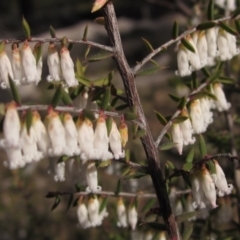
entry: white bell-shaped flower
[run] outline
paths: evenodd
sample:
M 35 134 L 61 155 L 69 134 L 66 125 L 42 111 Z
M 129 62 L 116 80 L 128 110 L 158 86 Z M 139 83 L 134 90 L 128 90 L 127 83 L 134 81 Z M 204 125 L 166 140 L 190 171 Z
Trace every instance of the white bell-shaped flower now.
M 194 133 L 198 133 L 196 134 L 202 133 L 206 131 L 206 127 L 204 123 L 203 115 L 200 104 L 200 102 L 197 98 L 197 100 L 192 101 L 190 107 L 190 116 Z
M 36 136 L 38 149 L 45 155 L 49 154 L 48 153 L 48 149 L 50 148 L 50 140 L 46 129 L 45 126 L 41 120 L 41 118 L 38 112 L 37 111 L 33 111 L 32 114 L 33 117 L 32 122 L 32 127 L 34 131 Z
M 190 65 L 190 70 L 195 71 L 195 70 L 199 70 L 202 66 L 200 60 L 199 54 L 196 46 L 190 35 L 189 36 L 188 34 L 187 39 L 194 49 L 195 51 L 195 53 L 187 49 L 188 60 L 189 60 L 191 67 Z
M 180 123 L 179 124 L 180 129 L 182 133 L 183 140 L 183 144 L 186 145 L 193 144 L 195 141 L 196 140 L 194 136 L 193 138 L 193 128 L 190 120 L 188 117 L 188 119 Z M 182 116 L 190 117 L 188 115 L 187 109 L 185 108 L 184 108 L 181 113 Z
M 233 186 L 232 184 L 228 184 L 224 173 L 222 169 L 216 160 L 214 160 L 214 162 L 216 169 L 216 177 L 215 184 L 218 190 L 218 196 L 223 197 L 221 196 L 228 195 L 232 192 L 233 188 Z
M 218 53 L 217 48 L 217 30 L 214 26 L 214 28 L 209 28 L 211 29 L 206 30 L 206 38 L 208 46 L 208 57 L 210 58 L 214 58 L 216 57 Z
M 36 82 L 37 80 L 37 71 L 36 60 L 34 56 L 27 40 L 26 40 L 23 45 L 22 50 L 22 64 L 24 72 L 24 76 L 27 83 Z
M 113 157 L 111 153 L 108 151 L 109 145 L 109 141 L 107 129 L 106 124 L 105 116 L 103 116 L 100 114 L 99 118 L 98 118 L 95 130 L 94 137 L 94 147 L 96 155 L 96 159 L 106 160 L 111 158 Z
M 81 159 L 84 160 L 94 159 L 95 157 L 95 153 L 93 144 L 94 140 L 94 132 L 92 122 L 88 119 L 83 119 L 80 117 L 79 117 L 76 124 L 78 135 L 78 141 L 81 151 Z
M 88 201 L 88 205 L 87 207 L 88 209 L 89 219 L 91 226 L 91 227 L 95 227 L 101 225 L 101 222 L 99 216 L 99 202 L 96 196 L 94 198 L 90 198 Z
M 22 62 L 19 48 L 17 44 L 15 42 L 12 46 L 12 68 L 13 72 L 14 80 L 16 80 L 20 82 L 22 82 L 24 76 Z
M 54 43 L 49 43 L 48 52 L 47 61 L 49 72 L 49 77 L 48 75 L 47 80 L 51 82 L 52 81 L 60 81 L 61 79 L 61 73 L 60 62 L 60 58 Z
M 11 102 L 7 104 L 6 105 L 6 111 L 4 120 L 3 125 L 3 132 L 4 138 L 1 142 L 1 146 L 4 147 L 19 147 L 20 145 L 20 136 L 21 124 L 19 116 L 17 110 L 17 105 L 15 102 Z
M 10 75 L 11 79 L 15 79 L 13 77 L 13 73 L 11 63 L 4 49 L 0 54 L 0 79 L 2 83 L 1 84 L 2 87 L 5 88 L 9 86 L 9 77 Z
M 124 120 L 125 119 L 121 119 L 119 127 L 119 132 L 121 136 L 121 139 L 122 147 L 125 147 L 128 141 L 128 129 L 127 125 Z
M 230 11 L 232 11 L 236 10 L 236 1 L 234 0 L 227 0 L 226 3 L 226 9 Z
M 198 40 L 196 44 L 196 45 L 199 55 L 202 67 L 206 66 L 208 63 L 208 46 L 206 38 L 205 31 L 200 31 L 202 32 L 199 32 Z
M 127 213 L 126 208 L 123 202 L 123 199 L 121 198 L 119 198 L 117 204 L 117 216 L 118 220 L 117 225 L 119 227 L 124 227 L 124 228 L 128 226 L 127 221 Z
M 233 35 L 225 31 L 225 35 L 227 40 L 228 45 L 230 54 L 232 57 L 239 54 L 239 49 L 237 47 L 237 41 L 236 36 Z
M 118 129 L 115 121 L 113 119 L 112 121 L 112 125 L 111 130 L 109 135 L 109 139 L 110 147 L 113 153 L 115 159 L 117 159 L 125 157 L 125 152 L 122 150 L 121 137 L 120 133 Z
M 27 128 L 25 120 L 24 120 L 21 131 L 21 137 L 20 139 L 21 147 L 23 154 L 23 158 L 26 163 L 30 163 L 33 161 L 38 161 L 43 158 L 43 153 L 37 150 L 37 137 L 33 128 L 31 126 L 29 130 L 27 130 Z
M 40 50 L 41 46 L 41 44 L 39 41 L 34 47 L 33 53 L 36 60 L 36 71 L 37 70 L 36 74 L 37 72 L 36 77 L 36 86 L 42 78 L 42 67 L 43 65 L 42 54 L 39 58 L 40 59 L 37 59 L 38 57 L 39 51 L 42 51 Z M 37 61 L 38 60 L 38 63 Z
M 135 230 L 136 228 L 137 223 L 138 219 L 138 214 L 136 208 L 134 204 L 130 204 L 128 211 L 128 222 L 132 230 Z
M 202 97 L 204 98 L 200 98 L 200 104 L 202 112 L 203 118 L 204 123 L 206 127 L 207 128 L 209 124 L 211 124 L 213 121 L 213 113 L 211 111 L 211 104 L 210 100 L 206 97 Z
M 177 150 L 180 155 L 182 155 L 183 145 L 183 137 L 179 124 L 172 124 L 172 139 L 173 141 L 176 145 Z
M 178 71 L 176 71 L 176 74 L 181 76 L 182 77 L 187 76 L 191 74 L 189 62 L 188 57 L 187 49 L 180 43 L 178 47 L 177 58 Z
M 80 153 L 80 149 L 78 145 L 78 136 L 76 126 L 71 115 L 69 113 L 65 113 L 63 117 L 63 123 L 65 131 L 65 138 L 66 142 L 65 155 L 70 156 L 79 155 Z
M 94 162 L 89 162 L 91 163 L 88 163 L 86 170 L 86 179 L 88 187 L 86 189 L 87 192 L 94 192 L 101 191 L 102 188 L 99 186 L 98 185 L 98 181 L 97 170 Z
M 219 7 L 221 8 L 225 8 L 225 6 L 226 0 L 215 0 L 215 4 Z M 227 0 L 227 1 L 228 1 L 229 0 Z
M 22 152 L 20 147 L 5 147 L 4 149 L 6 153 L 7 157 L 7 161 L 4 162 L 4 165 L 10 169 L 15 169 L 26 166 L 25 165 L 25 161 L 23 159 Z
M 225 30 L 224 30 L 220 28 L 218 32 L 217 42 L 219 57 L 221 61 L 225 61 L 230 59 L 232 58 L 232 54 L 230 52 L 228 41 L 227 36 L 226 38 Z
M 222 88 L 224 87 L 219 83 L 215 83 L 213 87 L 214 95 L 216 96 L 217 100 L 216 102 L 215 100 L 216 107 L 219 112 L 230 110 L 228 109 L 231 107 L 231 103 L 227 102 L 225 94 Z
M 60 156 L 64 154 L 64 152 L 66 145 L 65 134 L 65 130 L 59 116 L 59 114 L 51 109 L 49 109 L 48 114 L 46 117 L 45 121 L 46 123 L 46 127 L 49 137 L 51 145 L 51 147 L 49 150 L 49 155 L 52 156 Z
M 85 229 L 90 227 L 90 223 L 88 217 L 88 211 L 86 206 L 83 202 L 79 202 L 81 203 L 78 203 L 77 210 L 77 215 L 80 226 Z
M 70 56 L 69 51 L 66 47 L 62 47 L 60 52 L 61 58 L 61 68 L 63 77 L 68 87 L 73 87 L 78 85 L 78 82 L 75 77 L 74 66 L 74 64 L 71 57 Z
M 58 162 L 60 163 L 56 163 L 55 166 L 54 171 L 55 169 L 55 173 L 54 180 L 57 182 L 58 181 L 62 182 L 65 181 L 65 162 Z

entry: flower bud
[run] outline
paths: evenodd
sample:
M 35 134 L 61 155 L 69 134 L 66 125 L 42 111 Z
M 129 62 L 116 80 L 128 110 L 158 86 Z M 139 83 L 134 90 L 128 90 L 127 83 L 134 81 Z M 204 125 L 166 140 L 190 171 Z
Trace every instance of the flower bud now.
M 121 197 L 118 199 L 117 206 L 117 215 L 118 219 L 117 226 L 120 227 L 127 227 L 127 215 L 125 206 L 123 202 L 123 199 Z
M 98 185 L 98 181 L 97 170 L 94 162 L 89 162 L 91 163 L 88 163 L 86 170 L 86 178 L 88 187 L 86 189 L 87 192 L 94 192 L 101 191 L 101 187 L 99 186 Z

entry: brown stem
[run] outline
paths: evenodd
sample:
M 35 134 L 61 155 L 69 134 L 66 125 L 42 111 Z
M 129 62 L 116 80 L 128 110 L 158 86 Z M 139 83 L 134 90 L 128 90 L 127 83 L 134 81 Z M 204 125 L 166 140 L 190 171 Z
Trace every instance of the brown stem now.
M 130 107 L 135 107 L 140 121 L 145 127 L 146 131 L 146 135 L 143 137 L 141 139 L 148 161 L 150 174 L 152 179 L 160 207 L 163 213 L 163 217 L 169 237 L 169 239 L 174 240 L 182 239 L 181 238 L 178 227 L 173 214 L 171 208 L 166 187 L 159 163 L 159 156 L 158 151 L 155 145 L 147 122 L 141 104 L 136 86 L 134 74 L 129 66 L 124 54 L 122 47 L 122 45 L 116 17 L 114 7 L 110 0 L 103 8 L 103 12 L 105 19 L 105 24 L 111 44 L 113 47 L 115 53 L 114 55 L 114 59 L 121 76 L 124 84 L 125 90 L 129 103 Z

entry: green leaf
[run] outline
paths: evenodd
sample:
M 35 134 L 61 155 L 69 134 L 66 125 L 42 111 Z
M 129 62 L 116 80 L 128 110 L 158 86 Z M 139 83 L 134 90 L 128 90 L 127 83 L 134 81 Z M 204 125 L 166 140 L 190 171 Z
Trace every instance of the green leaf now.
M 0 55 L 5 49 L 5 41 L 1 41 L 0 46 Z
M 36 64 L 38 64 L 39 61 L 42 56 L 42 43 L 40 42 L 38 42 L 35 46 L 34 48 L 36 52 L 36 57 L 35 55 L 36 60 Z
M 207 14 L 208 20 L 214 20 L 214 0 L 210 0 L 208 6 L 207 10 Z
M 188 223 L 188 224 L 184 229 L 184 231 L 182 235 L 182 239 L 185 240 L 189 240 L 193 231 L 193 224 L 192 223 Z
M 240 21 L 239 20 L 235 20 L 235 26 L 238 33 L 240 34 Z
M 24 17 L 22 17 L 22 24 L 25 35 L 28 40 L 31 36 L 31 33 L 30 28 L 28 23 Z
M 75 66 L 76 66 L 76 75 L 80 77 L 84 77 L 85 69 L 86 71 L 86 66 L 84 67 L 79 59 L 80 58 L 77 58 Z
M 164 231 L 166 230 L 166 226 L 164 224 L 156 222 L 147 222 L 148 226 L 154 229 Z
M 226 84 L 235 84 L 236 83 L 236 79 L 231 78 L 227 77 L 223 76 L 225 77 L 221 76 L 220 76 L 218 80 L 218 82 L 220 82 Z
M 57 195 L 55 199 L 55 201 L 51 208 L 51 212 L 52 211 L 57 208 L 57 207 L 61 201 L 61 199 L 59 195 Z
M 70 156 L 64 155 L 62 156 L 58 159 L 57 164 L 63 162 L 67 161 L 69 158 L 69 157 Z
M 181 173 L 184 180 L 187 185 L 191 188 L 191 181 L 190 177 L 189 172 L 191 169 L 184 171 L 181 172 Z M 192 163 L 185 163 L 190 165 Z
M 85 27 L 83 36 L 82 40 L 85 41 L 87 40 L 88 29 L 88 25 L 85 26 L 87 27 Z
M 105 52 L 103 53 L 101 53 L 90 56 L 86 59 L 87 61 L 92 62 L 98 61 L 110 58 L 114 56 L 114 55 L 113 53 Z
M 67 208 L 67 211 L 69 211 L 69 210 L 72 205 L 74 198 L 74 194 L 71 194 L 69 197 Z
M 85 52 L 84 55 L 84 59 L 86 59 L 88 55 L 89 54 L 91 49 L 91 45 L 87 45 L 89 46 L 87 47 Z
M 177 96 L 172 94 L 168 94 L 171 99 L 176 102 L 179 102 L 181 98 Z
M 206 68 L 202 68 L 201 70 L 203 74 L 207 77 L 210 77 L 211 75 L 211 74 Z
M 64 36 L 61 40 L 61 46 L 64 47 L 62 46 L 67 47 L 68 42 L 68 38 Z
M 77 75 L 76 76 L 77 80 L 82 84 L 85 86 L 90 87 L 92 86 L 92 82 L 89 80 L 81 76 Z
M 134 137 L 136 138 L 140 138 L 145 136 L 146 135 L 146 131 L 143 129 L 138 129 L 137 132 L 136 132 Z
M 208 97 L 212 99 L 216 100 L 216 96 L 210 92 L 206 90 L 202 91 L 201 91 L 197 93 L 190 96 L 190 99 L 193 100 L 199 99 L 204 97 Z
M 69 42 L 68 49 L 70 51 L 73 49 L 74 45 L 72 42 L 70 44 Z
M 115 195 L 118 196 L 121 191 L 122 188 L 122 184 L 121 179 L 119 179 L 117 185 L 116 192 L 115 190 Z
M 54 108 L 58 105 L 62 98 L 62 85 L 59 85 L 56 90 L 52 100 L 52 105 Z
M 206 30 L 214 27 L 215 25 L 216 27 L 216 23 L 214 22 L 204 22 L 206 23 L 202 23 L 197 26 L 197 30 Z
M 50 34 L 52 38 L 56 38 L 56 34 L 55 30 L 51 24 L 49 27 Z
M 103 96 L 101 103 L 101 108 L 105 110 L 107 109 L 110 104 L 111 92 L 111 91 L 110 87 L 107 87 Z
M 178 124 L 183 122 L 187 120 L 189 118 L 186 116 L 178 116 L 176 117 L 171 120 L 173 124 Z
M 163 125 L 165 126 L 167 123 L 167 121 L 158 111 L 154 110 L 155 113 L 159 122 Z
M 199 138 L 199 149 L 201 157 L 203 158 L 207 155 L 207 151 L 205 142 L 204 138 L 200 133 Z
M 130 112 L 126 112 L 128 113 L 124 113 L 124 119 L 128 121 L 132 121 L 138 119 L 138 115 L 136 113 Z
M 95 120 L 95 116 L 94 113 L 87 109 L 85 109 L 82 111 L 82 116 L 83 114 L 84 118 L 90 119 L 88 120 L 94 121 Z
M 0 103 L 0 116 L 4 116 L 5 114 L 5 104 L 4 103 Z
M 152 208 L 156 201 L 157 200 L 153 198 L 153 199 L 148 200 L 146 204 L 144 204 L 144 205 L 141 212 L 143 213 L 147 212 Z
M 124 104 L 120 105 L 116 107 L 115 108 L 116 111 L 120 111 L 125 109 L 129 107 L 129 105 L 127 104 Z
M 20 105 L 21 105 L 21 100 L 19 95 L 18 90 L 14 82 L 11 78 L 12 77 L 8 76 L 9 83 L 12 95 L 13 96 L 13 100 Z
M 172 38 L 175 39 L 178 37 L 179 32 L 178 25 L 178 24 L 176 20 L 173 25 L 172 32 Z
M 31 109 L 28 109 L 26 115 L 26 126 L 28 135 L 29 135 L 31 126 L 32 126 L 32 121 L 33 117 Z
M 178 224 L 179 223 L 186 221 L 190 218 L 195 217 L 197 214 L 198 213 L 194 211 L 192 212 L 186 212 L 180 215 L 177 215 L 175 218 Z
M 76 88 L 72 89 L 71 93 L 70 91 L 70 98 L 73 100 L 77 97 L 84 91 L 85 87 L 84 85 L 78 85 Z
M 63 89 L 62 90 L 62 102 L 66 105 L 73 105 L 73 102 L 71 98 L 67 92 Z
M 190 171 L 192 169 L 193 165 L 191 162 L 186 162 L 183 166 L 183 170 L 188 171 Z
M 168 142 L 163 144 L 162 143 L 159 147 L 159 150 L 163 151 L 168 150 L 176 146 L 176 143 L 172 142 Z
M 99 10 L 100 9 L 109 1 L 107 0 L 95 0 L 95 1 L 92 8 L 91 13 L 92 13 Z
M 106 124 L 108 135 L 108 137 L 112 128 L 112 124 L 113 118 L 112 117 L 108 117 L 106 120 Z
M 181 41 L 181 42 L 183 45 L 185 47 L 190 51 L 194 53 L 195 53 L 195 49 L 194 48 L 191 44 L 186 38 L 182 38 Z
M 46 196 L 44 197 L 47 198 L 51 198 L 56 197 L 56 193 L 54 192 L 48 192 Z
M 100 168 L 104 168 L 110 165 L 112 162 L 111 160 L 106 160 L 102 161 L 97 161 L 97 167 Z
M 206 164 L 209 171 L 211 175 L 216 174 L 216 167 L 215 163 L 211 160 L 209 161 L 207 161 Z
M 82 188 L 80 183 L 77 183 L 74 185 L 77 192 L 81 192 L 81 190 Z M 78 199 L 78 198 L 77 197 L 77 199 Z
M 239 15 L 240 13 L 240 9 L 238 5 L 238 8 L 232 13 L 231 18 L 233 19 Z
M 154 51 L 154 48 L 152 46 L 149 41 L 144 38 L 142 38 L 143 41 L 148 50 L 150 50 L 150 52 Z
M 192 163 L 194 159 L 194 149 L 191 149 L 186 158 L 185 162 L 190 163 Z
M 104 197 L 102 202 L 101 203 L 99 210 L 99 214 L 106 208 L 108 201 L 108 197 Z
M 141 71 L 136 74 L 136 76 L 146 76 L 151 75 L 156 73 L 163 68 L 159 67 L 154 67 L 152 68 L 151 68 Z
M 182 97 L 180 100 L 177 108 L 179 109 L 183 109 L 186 105 L 187 101 L 186 102 L 186 97 Z
M 229 33 L 233 35 L 237 36 L 238 34 L 235 30 L 223 22 L 219 22 L 220 27 Z
M 168 165 L 170 169 L 176 169 L 175 165 L 170 161 L 168 159 L 166 163 Z

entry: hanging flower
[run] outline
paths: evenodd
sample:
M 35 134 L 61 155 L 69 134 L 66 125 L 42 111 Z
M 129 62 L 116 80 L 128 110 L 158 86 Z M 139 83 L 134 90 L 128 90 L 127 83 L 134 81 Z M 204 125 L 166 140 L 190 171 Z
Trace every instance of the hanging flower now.
M 49 109 L 48 111 L 48 115 L 47 115 L 45 120 L 46 126 L 47 131 L 49 136 L 51 147 L 48 152 L 50 156 L 60 156 L 64 154 L 64 151 L 66 146 L 65 135 L 65 131 L 62 123 L 60 119 L 59 114 L 52 109 Z
M 33 54 L 36 60 L 36 85 L 37 85 L 42 78 L 42 67 L 43 63 L 42 58 L 42 54 L 38 60 L 38 63 L 37 61 L 38 55 L 41 47 L 41 43 L 39 42 L 34 46 L 33 53 Z
M 124 120 L 123 118 L 120 122 L 119 131 L 119 132 L 121 136 L 121 142 L 123 147 L 125 147 L 127 142 L 128 142 L 128 129 L 127 125 Z
M 196 134 L 203 133 L 205 130 L 206 132 L 206 127 L 204 123 L 203 115 L 200 104 L 200 102 L 197 98 L 197 100 L 192 101 L 190 105 L 190 116 L 194 133 L 198 133 Z
M 81 201 L 78 202 L 77 211 L 78 220 L 79 222 L 81 227 L 85 229 L 90 227 L 90 223 L 88 217 L 88 211 L 86 205 Z
M 196 45 L 199 55 L 202 67 L 203 67 L 208 64 L 208 46 L 206 37 L 205 32 L 206 31 L 201 31 L 200 33 L 199 31 L 198 39 Z
M 200 98 L 200 105 L 202 112 L 204 124 L 207 129 L 208 125 L 212 123 L 213 121 L 213 113 L 211 111 L 211 104 L 210 100 L 206 97 L 202 97 L 204 98 Z
M 189 118 L 184 121 L 180 123 L 179 124 L 180 129 L 182 134 L 183 140 L 183 144 L 186 145 L 192 144 L 194 143 L 196 139 L 193 136 L 193 128 L 190 120 Z M 185 108 L 184 108 L 181 113 L 182 116 L 190 117 L 188 115 L 187 109 Z
M 6 153 L 7 157 L 7 161 L 4 162 L 4 165 L 10 169 L 14 170 L 15 169 L 26 166 L 25 165 L 25 161 L 23 160 L 21 148 L 19 147 L 5 147 L 4 149 Z
M 65 138 L 66 142 L 65 155 L 70 156 L 79 155 L 80 153 L 80 149 L 78 145 L 78 141 L 77 138 L 78 136 L 76 127 L 72 117 L 69 113 L 65 113 L 63 117 L 63 123 L 65 131 Z
M 65 181 L 65 162 L 60 162 L 56 164 L 55 165 L 55 173 L 54 180 L 57 182 L 58 181 L 62 182 Z
M 27 40 L 26 39 L 23 45 L 22 52 L 22 64 L 24 72 L 25 78 L 25 80 L 28 82 L 26 83 L 36 82 L 37 80 L 37 73 L 36 60 L 34 56 Z
M 19 147 L 20 145 L 20 135 L 21 125 L 19 117 L 17 110 L 17 105 L 15 102 L 11 102 L 7 104 L 6 105 L 6 109 L 5 116 L 3 124 L 3 132 L 4 138 L 1 142 L 1 146 L 4 147 Z
M 232 57 L 232 53 L 231 55 L 230 51 L 227 38 L 225 32 L 226 31 L 220 28 L 218 32 L 217 43 L 219 55 L 219 57 L 221 61 L 225 61 L 231 59 Z
M 13 72 L 14 80 L 17 81 L 21 82 L 23 79 L 24 75 L 23 70 L 21 57 L 20 52 L 18 45 L 19 44 L 14 43 L 12 46 L 12 68 Z
M 211 28 L 207 30 L 206 31 L 206 38 L 208 46 L 208 57 L 210 58 L 214 58 L 216 57 L 218 53 L 217 48 L 217 28 L 213 27 L 215 28 Z
M 130 204 L 128 211 L 128 222 L 132 230 L 135 230 L 136 228 L 137 223 L 138 219 L 138 214 L 136 209 L 135 204 Z
M 123 202 L 123 199 L 121 197 L 118 199 L 117 206 L 117 215 L 118 219 L 117 226 L 120 227 L 125 227 L 123 228 L 127 227 L 127 215 L 125 206 Z
M 187 76 L 191 74 L 191 72 L 189 64 L 187 49 L 180 43 L 178 47 L 177 58 L 178 71 L 176 71 L 176 75 L 180 75 L 182 77 Z
M 176 145 L 177 150 L 180 155 L 182 155 L 183 145 L 183 136 L 181 131 L 180 128 L 179 124 L 172 124 L 172 137 L 173 141 Z
M 221 196 L 228 195 L 232 192 L 233 188 L 233 186 L 232 184 L 228 184 L 224 173 L 222 169 L 216 160 L 214 160 L 214 162 L 216 170 L 216 175 L 215 184 L 218 190 L 218 196 L 223 197 Z
M 54 43 L 50 42 L 49 45 L 48 50 L 48 54 L 47 61 L 49 72 L 50 75 L 47 78 L 47 80 L 51 82 L 52 81 L 59 81 L 61 80 L 61 76 L 60 61 L 59 55 L 56 48 Z
M 94 159 L 95 157 L 95 153 L 93 144 L 94 140 L 94 132 L 92 122 L 88 119 L 84 119 L 81 117 L 79 117 L 76 124 L 78 136 L 78 141 L 81 151 L 81 159 L 84 160 Z
M 227 40 L 228 45 L 230 54 L 231 54 L 231 58 L 232 57 L 239 54 L 239 49 L 237 47 L 237 41 L 236 36 L 233 35 L 225 31 L 225 35 Z
M 98 185 L 98 181 L 97 170 L 94 162 L 89 162 L 91 163 L 88 163 L 86 170 L 86 178 L 88 187 L 86 189 L 87 192 L 94 192 L 101 191 L 102 188 L 99 186 Z
M 68 87 L 73 87 L 78 85 L 78 82 L 75 77 L 74 66 L 74 64 L 70 56 L 69 51 L 66 47 L 62 47 L 61 50 L 60 54 L 61 56 L 61 65 L 62 73 L 64 80 L 65 80 Z
M 216 107 L 219 112 L 226 111 L 231 107 L 231 104 L 228 102 L 227 102 L 223 89 L 222 90 L 223 86 L 219 83 L 215 83 L 213 87 L 214 95 L 216 96 L 217 100 L 216 102 L 215 100 Z
M 230 11 L 235 11 L 236 9 L 236 4 L 235 0 L 227 0 L 226 3 L 226 9 Z
M 109 136 L 110 147 L 113 153 L 115 159 L 117 159 L 125 157 L 125 153 L 122 149 L 121 138 L 121 136 L 114 120 L 112 120 L 112 125 L 111 130 Z
M 95 197 L 91 197 L 88 201 L 88 208 L 89 220 L 92 227 L 95 227 L 101 225 L 101 222 L 99 216 L 99 202 L 96 196 Z

